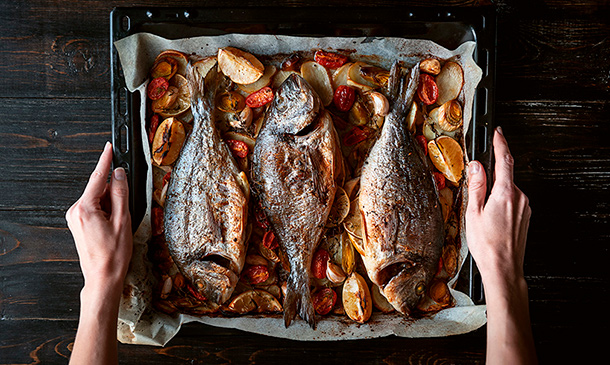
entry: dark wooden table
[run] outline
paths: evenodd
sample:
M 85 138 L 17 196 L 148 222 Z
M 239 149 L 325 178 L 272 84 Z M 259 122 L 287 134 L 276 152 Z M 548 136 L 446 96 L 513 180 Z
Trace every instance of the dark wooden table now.
M 608 309 L 610 218 L 610 6 L 607 1 L 503 1 L 499 1 L 496 124 L 503 126 L 516 161 L 515 181 L 530 198 L 533 211 L 525 262 L 533 330 L 539 357 L 542 363 L 586 363 L 607 358 L 603 340 L 608 340 L 608 318 L 594 313 Z M 76 331 L 79 309 L 79 292 L 83 282 L 74 245 L 64 219 L 65 211 L 80 195 L 105 142 L 110 139 L 109 13 L 114 6 L 150 5 L 161 6 L 171 5 L 166 1 L 139 2 L 8 0 L 0 1 L 0 218 L 0 364 L 65 363 L 68 359 Z M 485 355 L 485 327 L 470 334 L 437 339 L 407 339 L 392 337 L 371 340 L 334 342 L 296 342 L 190 323 L 164 348 L 120 344 L 120 358 L 123 363 L 329 362 L 352 363 L 482 363 Z M 272 1 L 264 5 L 289 5 L 348 6 L 369 5 L 367 1 Z M 210 6 L 259 6 L 261 1 L 212 0 L 204 3 Z M 479 1 L 418 2 L 422 5 L 478 5 Z M 195 1 L 173 1 L 172 6 L 194 6 L 200 3 Z M 379 0 L 378 6 L 399 5 L 401 1 Z

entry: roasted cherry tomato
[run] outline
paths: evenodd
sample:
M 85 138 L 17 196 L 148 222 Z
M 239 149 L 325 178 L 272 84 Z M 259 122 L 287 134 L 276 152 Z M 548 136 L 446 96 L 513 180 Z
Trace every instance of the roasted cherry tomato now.
M 153 207 L 151 210 L 151 218 L 152 230 L 153 236 L 157 236 L 162 234 L 164 231 L 163 223 L 164 217 L 163 209 L 159 207 Z
M 267 86 L 249 95 L 245 100 L 247 105 L 252 108 L 257 108 L 262 106 L 272 101 L 274 96 L 273 91 L 270 87 Z
M 281 70 L 286 71 L 293 71 L 297 70 L 297 66 L 300 60 L 300 56 L 296 53 L 293 53 L 285 59 L 284 60 L 280 66 Z
M 159 77 L 152 80 L 149 84 L 147 90 L 148 97 L 152 100 L 156 100 L 160 99 L 164 96 L 167 91 L 169 87 L 169 83 L 164 77 Z
M 314 255 L 312 262 L 312 272 L 314 276 L 318 279 L 322 279 L 326 278 L 327 263 L 329 259 L 329 253 L 324 249 L 318 249 Z
M 421 74 L 418 87 L 418 94 L 419 98 L 424 104 L 429 105 L 434 104 L 438 97 L 438 88 L 434 78 L 430 75 L 426 74 Z
M 357 144 L 365 140 L 369 137 L 371 132 L 369 128 L 362 126 L 364 127 L 355 126 L 349 133 L 344 136 L 343 141 L 344 146 L 352 146 Z
M 279 247 L 279 244 L 277 240 L 273 231 L 267 231 L 264 236 L 263 239 L 263 245 L 269 249 L 273 250 Z
M 349 111 L 354 103 L 356 94 L 355 91 L 352 87 L 344 85 L 340 85 L 335 91 L 333 99 L 334 103 L 338 110 L 345 112 Z
M 336 303 L 337 299 L 337 294 L 333 289 L 329 288 L 325 288 L 313 294 L 312 300 L 314 308 L 317 314 L 322 315 L 326 315 L 332 310 Z
M 264 229 L 265 230 L 269 230 L 270 226 L 269 222 L 260 204 L 256 204 L 254 211 L 255 221 L 256 225 L 260 228 Z
M 321 50 L 317 50 L 314 56 L 314 60 L 321 65 L 325 67 L 332 68 L 337 68 L 345 64 L 347 60 L 347 56 L 331 52 Z
M 434 171 L 436 172 L 433 172 L 434 177 L 437 188 L 439 191 L 446 187 L 446 181 L 444 176 L 442 173 L 438 172 Z
M 205 297 L 190 285 L 187 285 L 188 290 L 192 296 L 199 300 L 203 302 L 207 300 Z
M 252 265 L 243 270 L 242 276 L 246 282 L 252 285 L 260 284 L 265 281 L 269 278 L 269 271 L 267 267 L 263 265 Z
M 415 137 L 417 141 L 422 149 L 424 153 L 424 155 L 427 155 L 428 153 L 428 148 L 427 146 L 428 142 L 425 136 L 421 135 L 419 135 Z
M 160 123 L 160 118 L 158 114 L 154 114 L 151 118 L 150 123 L 149 132 L 148 136 L 149 142 L 152 145 L 154 138 L 156 132 Z
M 246 143 L 245 142 L 232 139 L 230 139 L 226 141 L 226 142 L 233 155 L 237 157 L 244 158 L 247 156 L 248 152 L 248 147 Z

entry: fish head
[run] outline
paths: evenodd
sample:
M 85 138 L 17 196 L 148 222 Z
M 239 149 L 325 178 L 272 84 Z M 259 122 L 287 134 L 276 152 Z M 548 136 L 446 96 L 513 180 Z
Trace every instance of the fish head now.
M 420 302 L 427 291 L 427 286 L 431 278 L 430 270 L 426 270 L 420 263 L 407 261 L 392 264 L 382 270 L 377 277 L 381 284 L 383 294 L 396 310 L 406 315 L 410 315 Z
M 239 279 L 238 275 L 230 268 L 230 263 L 228 259 L 215 255 L 211 255 L 199 260 L 193 260 L 185 269 L 184 274 L 191 282 L 195 290 L 201 295 L 212 302 L 217 304 L 221 304 L 227 301 L 230 297 Z
M 310 85 L 298 74 L 291 74 L 281 85 L 276 92 L 270 110 L 269 116 L 266 122 L 274 124 L 274 129 L 282 133 L 296 135 L 316 121 L 322 106 L 320 98 Z

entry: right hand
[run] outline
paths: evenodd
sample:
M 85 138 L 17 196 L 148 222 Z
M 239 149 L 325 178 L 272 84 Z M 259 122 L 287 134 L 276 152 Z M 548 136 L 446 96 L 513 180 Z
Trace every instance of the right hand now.
M 494 281 L 517 281 L 523 279 L 523 266 L 527 234 L 531 212 L 528 198 L 513 182 L 513 169 L 514 161 L 510 153 L 506 140 L 499 127 L 495 132 L 493 142 L 495 153 L 495 180 L 488 201 L 485 202 L 487 186 L 485 173 L 482 165 L 477 161 L 470 162 L 468 166 L 468 190 L 469 198 L 466 214 L 466 237 L 470 251 L 477 264 L 484 283 Z

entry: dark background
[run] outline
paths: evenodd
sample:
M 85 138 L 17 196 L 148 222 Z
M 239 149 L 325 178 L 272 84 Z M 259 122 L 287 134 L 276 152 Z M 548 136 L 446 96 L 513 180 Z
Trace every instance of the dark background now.
M 366 1 L 215 1 L 158 1 L 141 2 L 0 0 L 0 280 L 0 364 L 66 363 L 78 324 L 79 292 L 83 282 L 74 245 L 64 219 L 65 211 L 80 195 L 106 140 L 111 139 L 110 122 L 109 14 L 114 6 L 250 6 L 271 5 L 349 7 L 371 4 Z M 586 363 L 607 358 L 603 342 L 608 339 L 608 318 L 595 313 L 608 310 L 608 258 L 610 202 L 610 4 L 606 1 L 507 1 L 497 1 L 498 20 L 496 124 L 502 126 L 516 161 L 515 182 L 529 197 L 533 212 L 525 261 L 525 274 L 528 282 L 533 332 L 541 363 Z M 165 348 L 125 345 L 119 347 L 121 363 L 331 362 L 350 363 L 483 363 L 485 353 L 485 327 L 470 334 L 437 339 L 407 339 L 392 337 L 369 340 L 334 342 L 296 342 L 189 323 Z M 483 1 L 378 1 L 377 6 L 392 6 L 404 4 L 478 6 Z

